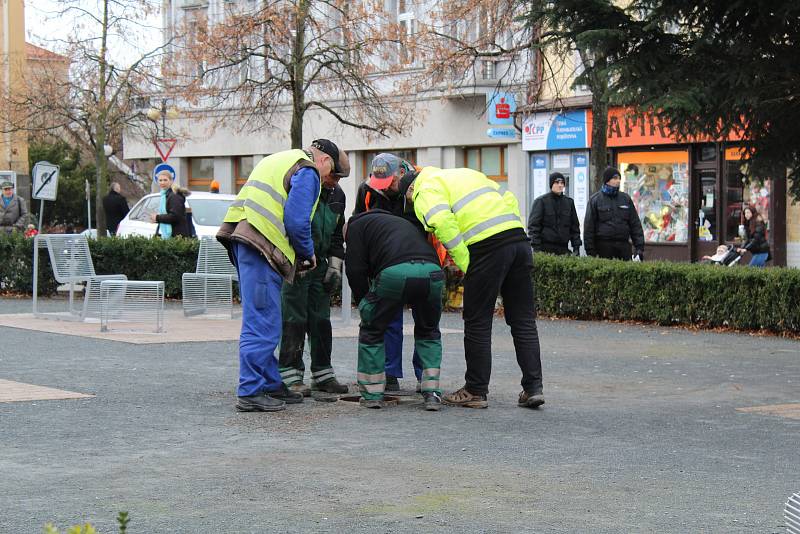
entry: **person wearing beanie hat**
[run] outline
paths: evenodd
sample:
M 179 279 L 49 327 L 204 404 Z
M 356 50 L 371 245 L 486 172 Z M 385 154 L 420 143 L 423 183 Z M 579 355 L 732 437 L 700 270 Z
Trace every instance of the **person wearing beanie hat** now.
M 353 215 L 377 209 L 383 210 L 412 222 L 424 234 L 422 227 L 411 210 L 407 209 L 403 193 L 401 193 L 401 183 L 408 184 L 411 177 L 416 175 L 415 166 L 391 153 L 379 153 L 372 159 L 370 178 L 358 187 Z M 403 378 L 402 360 L 403 326 L 403 314 L 399 313 L 397 317 L 387 326 L 385 337 L 386 363 L 386 391 L 395 392 L 400 390 L 399 378 Z M 422 379 L 422 368 L 416 349 L 412 361 L 418 385 Z
M 587 255 L 610 259 L 632 260 L 631 243 L 633 244 L 633 257 L 643 262 L 644 256 L 644 237 L 641 221 L 630 196 L 620 190 L 621 176 L 619 170 L 609 166 L 602 174 L 603 184 L 600 191 L 596 192 L 589 200 L 584 221 L 584 245 Z
M 25 201 L 14 193 L 14 185 L 11 181 L 5 180 L 0 185 L 2 189 L 2 201 L 0 204 L 0 227 L 4 232 L 9 234 L 15 231 L 24 231 L 28 220 L 28 212 Z
M 573 200 L 564 194 L 566 185 L 564 175 L 558 172 L 552 172 L 549 178 L 551 191 L 535 199 L 528 220 L 528 233 L 533 251 L 562 255 L 570 254 L 568 243 L 572 243 L 572 254 L 578 256 L 580 252 L 581 243 L 580 234 L 580 226 Z
M 284 281 L 294 283 L 299 271 L 309 272 L 308 276 L 326 276 L 333 267 L 317 257 L 313 235 L 313 219 L 318 207 L 322 187 L 332 187 L 350 172 L 348 155 L 328 139 L 316 139 L 307 150 L 295 149 L 278 152 L 264 158 L 256 165 L 230 207 L 216 237 L 226 248 L 233 263 L 237 268 L 242 306 L 242 326 L 239 342 L 239 375 L 236 410 L 251 412 L 271 412 L 285 409 L 285 405 L 303 402 L 303 393 L 290 390 L 282 380 L 275 351 L 281 339 L 282 325 L 281 289 Z M 330 340 L 330 325 L 326 330 Z

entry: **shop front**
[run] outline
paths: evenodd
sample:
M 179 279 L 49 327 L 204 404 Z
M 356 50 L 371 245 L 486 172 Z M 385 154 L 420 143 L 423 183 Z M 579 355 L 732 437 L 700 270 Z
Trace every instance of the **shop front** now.
M 646 258 L 690 262 L 696 262 L 706 255 L 713 255 L 720 244 L 741 244 L 745 231 L 744 208 L 750 207 L 765 221 L 773 258 L 773 265 L 786 265 L 786 180 L 758 180 L 750 175 L 746 165 L 742 164 L 737 140 L 678 142 L 654 116 L 636 116 L 623 107 L 610 110 L 607 143 L 612 163 L 618 167 L 622 175 L 621 189 L 631 196 L 641 219 L 646 242 Z M 546 192 L 546 175 L 553 170 L 562 170 L 554 165 L 558 156 L 567 153 L 563 148 L 550 149 L 548 137 L 558 136 L 558 121 L 561 116 L 562 130 L 591 132 L 591 113 L 588 109 L 563 113 L 551 118 L 546 114 L 537 114 L 528 118 L 523 125 L 523 148 L 530 151 L 531 169 L 529 206 L 534 198 Z M 580 161 L 588 157 L 590 139 L 587 134 L 584 147 L 571 146 L 571 162 Z M 591 181 L 587 180 L 586 192 L 573 188 L 569 190 L 572 197 L 583 196 L 588 202 Z M 525 144 L 526 126 L 530 128 L 528 149 Z M 535 133 L 546 141 L 532 142 Z M 577 176 L 573 163 L 570 176 Z M 581 113 L 586 118 L 581 126 Z

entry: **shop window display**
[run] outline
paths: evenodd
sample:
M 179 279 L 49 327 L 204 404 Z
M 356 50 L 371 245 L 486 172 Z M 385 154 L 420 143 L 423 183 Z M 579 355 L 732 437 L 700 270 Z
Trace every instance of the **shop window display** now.
M 747 166 L 742 164 L 735 155 L 726 158 L 727 205 L 726 210 L 726 241 L 741 241 L 744 233 L 744 223 L 743 208 L 750 205 L 762 217 L 769 233 L 770 225 L 770 212 L 771 180 L 762 181 L 749 177 Z
M 625 153 L 619 154 L 618 160 L 622 178 L 621 189 L 631 197 L 641 220 L 646 242 L 653 243 L 686 243 L 688 239 L 688 210 L 689 202 L 688 153 L 682 152 L 653 152 Z

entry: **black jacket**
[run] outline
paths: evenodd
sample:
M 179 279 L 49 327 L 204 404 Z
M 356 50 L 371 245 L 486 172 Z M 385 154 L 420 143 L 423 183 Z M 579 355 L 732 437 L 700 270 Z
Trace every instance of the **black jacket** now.
M 565 195 L 549 192 L 535 199 L 528 221 L 528 233 L 533 250 L 560 248 L 566 250 L 568 243 L 572 243 L 572 249 L 576 251 L 581 247 L 580 226 L 573 200 Z
M 644 249 L 644 236 L 640 219 L 630 196 L 620 191 L 614 197 L 601 191 L 594 194 L 590 199 L 587 209 L 584 222 L 584 247 L 588 255 L 596 255 L 595 243 L 599 240 L 632 242 L 636 253 L 642 253 Z
M 413 224 L 384 210 L 371 210 L 364 213 L 355 215 L 349 219 L 345 242 L 346 246 L 346 255 L 345 264 L 347 277 L 355 299 L 359 302 L 369 290 L 369 280 L 374 278 L 385 268 L 412 260 L 428 262 L 439 266 L 439 260 L 433 248 Z
M 763 223 L 757 222 L 753 231 L 751 231 L 746 225 L 747 240 L 746 244 L 741 248 L 748 250 L 751 254 L 768 253 L 770 252 L 770 247 L 766 235 L 766 228 Z
M 315 254 L 319 260 L 332 256 L 343 258 L 344 254 L 343 236 L 342 231 L 344 223 L 344 212 L 346 200 L 345 193 L 338 184 L 333 189 L 322 187 L 317 207 L 312 222 L 312 237 L 315 249 Z
M 402 216 L 404 209 L 404 204 L 402 196 L 398 193 L 378 191 L 370 187 L 366 181 L 359 186 L 356 196 L 356 200 L 353 215 L 376 209 L 387 211 L 395 215 Z
M 172 224 L 172 237 L 182 236 L 185 237 L 190 237 L 190 233 L 186 215 L 185 196 L 188 192 L 182 189 L 175 190 L 170 188 L 167 193 L 166 204 L 167 213 L 157 215 L 156 220 L 157 223 Z M 157 224 L 156 231 L 156 236 L 160 235 L 160 228 Z
M 125 197 L 112 190 L 102 199 L 106 220 L 106 224 L 107 230 L 111 235 L 115 235 L 117 227 L 122 220 L 129 211 L 129 207 Z

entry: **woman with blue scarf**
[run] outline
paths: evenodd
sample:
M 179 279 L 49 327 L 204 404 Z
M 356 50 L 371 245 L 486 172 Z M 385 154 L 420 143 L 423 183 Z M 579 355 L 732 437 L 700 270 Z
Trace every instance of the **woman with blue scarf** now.
M 151 221 L 157 223 L 156 236 L 166 239 L 179 236 L 190 237 L 188 223 L 186 214 L 185 197 L 189 195 L 190 191 L 173 186 L 173 176 L 170 172 L 165 170 L 156 175 L 160 191 L 160 204 L 158 213 L 151 214 Z

